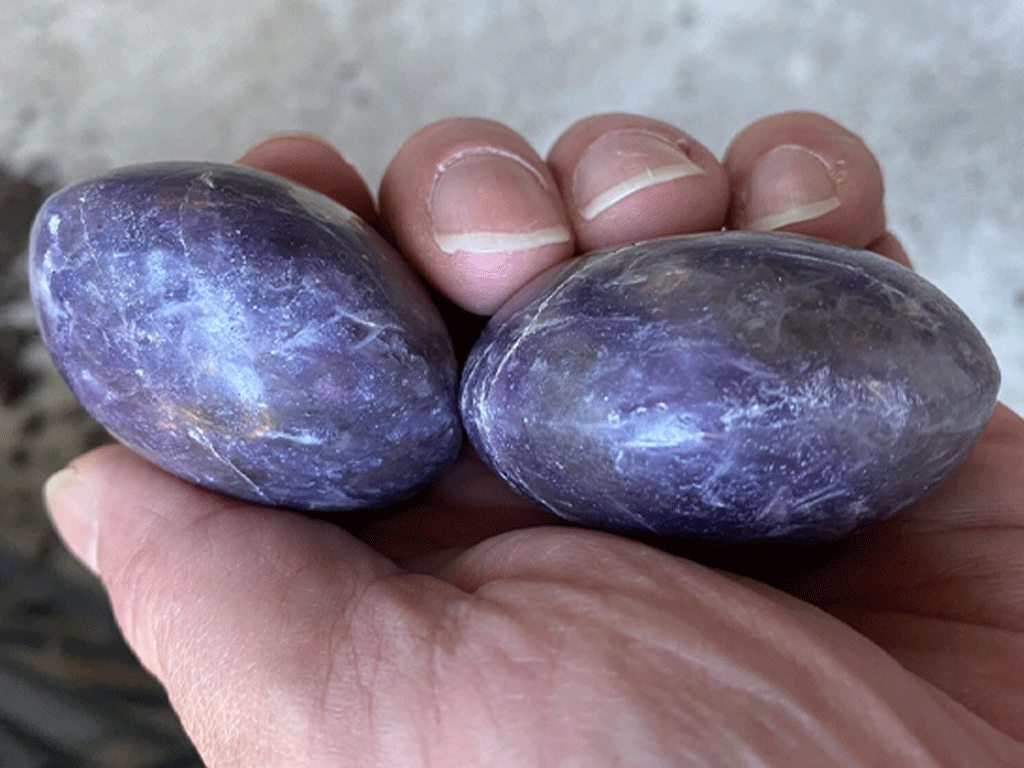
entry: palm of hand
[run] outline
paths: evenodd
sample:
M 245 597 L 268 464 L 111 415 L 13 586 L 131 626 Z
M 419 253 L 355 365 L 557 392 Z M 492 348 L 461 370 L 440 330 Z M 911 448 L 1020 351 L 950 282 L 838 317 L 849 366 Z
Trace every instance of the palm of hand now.
M 480 519 L 505 529 L 544 521 L 544 515 L 516 498 L 472 458 L 465 458 L 426 504 L 397 514 L 363 532 L 372 545 L 430 575 L 416 581 L 417 596 L 404 609 L 432 626 L 430 659 L 444 671 L 432 679 L 431 700 L 476 738 L 526 750 L 509 764 L 533 764 L 556 748 L 568 750 L 561 759 L 604 759 L 610 750 L 642 764 L 675 765 L 692 749 L 694 764 L 728 763 L 741 753 L 734 744 L 707 735 L 731 731 L 747 750 L 757 743 L 765 761 L 786 750 L 775 734 L 805 733 L 805 764 L 909 764 L 923 743 L 954 764 L 979 764 L 989 750 L 1011 762 L 1014 744 L 982 726 L 982 719 L 1015 740 L 1024 737 L 1019 711 L 1019 691 L 1024 679 L 1015 661 L 1024 655 L 1024 625 L 1018 609 L 1024 578 L 1018 566 L 1024 508 L 1024 421 L 1001 406 L 972 456 L 946 484 L 892 521 L 825 550 L 743 549 L 746 568 L 797 597 L 617 538 L 569 528 L 524 528 L 467 548 L 462 542 L 481 539 Z M 853 709 L 868 713 L 863 732 L 850 720 L 837 730 L 830 719 Z M 573 713 L 573 723 L 554 731 L 548 717 Z M 681 705 L 694 731 L 676 733 Z M 671 678 L 677 699 L 658 696 Z M 736 554 L 704 551 L 710 561 Z M 614 733 L 630 735 L 631 743 L 615 743 Z M 403 670 L 409 678 L 423 680 L 422 671 Z

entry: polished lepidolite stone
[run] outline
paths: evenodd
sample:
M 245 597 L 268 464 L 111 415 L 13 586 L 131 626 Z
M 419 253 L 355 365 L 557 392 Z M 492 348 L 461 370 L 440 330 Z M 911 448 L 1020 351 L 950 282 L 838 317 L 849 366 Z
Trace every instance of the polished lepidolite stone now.
M 658 240 L 578 258 L 531 282 L 494 317 L 470 354 L 462 380 L 461 409 L 466 431 L 479 454 L 515 489 L 572 521 L 612 531 L 706 538 L 726 542 L 766 539 L 819 540 L 834 538 L 895 514 L 945 477 L 968 453 L 993 410 L 999 383 L 998 367 L 982 336 L 953 302 L 917 274 L 876 255 L 790 235 L 725 233 Z
M 235 166 L 195 163 L 134 166 L 62 190 L 46 202 L 35 220 L 30 247 L 31 290 L 43 338 L 64 378 L 91 415 L 128 446 L 177 476 L 235 497 L 269 505 L 307 510 L 341 510 L 378 506 L 406 497 L 451 464 L 462 440 L 456 404 L 457 368 L 447 331 L 421 284 L 391 248 L 356 216 L 328 198 L 270 174 Z

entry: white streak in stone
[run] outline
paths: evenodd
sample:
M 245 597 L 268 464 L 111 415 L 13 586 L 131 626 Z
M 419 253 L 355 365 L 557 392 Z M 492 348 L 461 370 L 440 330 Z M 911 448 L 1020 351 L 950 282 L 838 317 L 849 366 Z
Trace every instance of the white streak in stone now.
M 382 333 L 384 329 L 381 325 L 370 324 L 368 325 L 373 328 L 369 335 L 351 347 L 353 351 L 358 350 L 366 346 L 375 340 Z
M 208 450 L 211 455 L 220 462 L 227 467 L 237 476 L 257 495 L 262 499 L 267 499 L 266 495 L 258 485 L 250 478 L 235 464 L 229 459 L 221 455 L 201 431 L 190 426 L 187 431 L 190 438 Z
M 84 246 L 86 251 L 90 257 L 95 258 L 95 252 L 92 245 L 88 227 L 85 218 L 85 211 L 86 201 L 92 188 L 92 186 L 81 195 L 77 209 L 82 228 L 82 237 Z
M 625 448 L 638 449 L 663 448 L 680 449 L 688 444 L 702 444 L 706 436 L 706 432 L 675 419 L 661 419 L 655 418 L 652 423 L 638 429 L 635 438 L 621 444 Z
M 323 445 L 324 439 L 315 433 L 309 432 L 291 432 L 275 430 L 261 433 L 259 436 L 261 440 L 279 439 L 302 445 Z
M 777 489 L 777 490 L 770 501 L 759 511 L 754 514 L 754 518 L 759 521 L 770 519 L 776 520 L 782 522 L 786 516 L 794 507 L 789 486 L 783 485 Z

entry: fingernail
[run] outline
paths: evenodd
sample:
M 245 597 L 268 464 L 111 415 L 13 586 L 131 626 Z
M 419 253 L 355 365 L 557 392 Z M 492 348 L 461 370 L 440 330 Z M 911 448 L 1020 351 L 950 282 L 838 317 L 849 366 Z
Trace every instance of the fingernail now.
M 706 173 L 704 169 L 689 158 L 678 145 L 653 135 L 636 131 L 619 131 L 602 136 L 593 142 L 583 154 L 573 174 L 573 196 L 581 216 L 589 221 L 624 198 L 640 190 L 675 179 Z
M 523 161 L 508 155 L 488 152 L 462 156 L 446 168 L 435 182 L 429 203 L 434 238 L 439 247 L 447 253 L 463 252 L 481 254 L 523 251 L 547 245 L 569 242 L 572 236 L 561 213 L 543 179 Z
M 771 150 L 758 161 L 747 180 L 741 226 L 747 229 L 762 231 L 775 230 L 790 224 L 812 220 L 840 206 L 836 183 L 828 166 L 819 156 L 800 146 L 784 145 Z
M 57 472 L 46 481 L 43 491 L 45 504 L 52 522 L 69 550 L 90 570 L 97 574 L 98 519 L 94 502 L 78 472 L 70 466 Z

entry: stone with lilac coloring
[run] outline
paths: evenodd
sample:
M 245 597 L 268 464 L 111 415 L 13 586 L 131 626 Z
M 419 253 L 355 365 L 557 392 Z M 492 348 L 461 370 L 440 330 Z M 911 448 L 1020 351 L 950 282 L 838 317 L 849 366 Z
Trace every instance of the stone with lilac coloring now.
M 42 335 L 62 375 L 90 414 L 124 443 L 174 475 L 237 498 L 280 507 L 328 511 L 380 506 L 407 497 L 451 464 L 462 440 L 456 404 L 457 370 L 447 330 L 421 284 L 392 249 L 354 214 L 326 197 L 273 175 L 241 167 L 201 163 L 172 163 L 131 167 L 64 189 L 46 201 L 35 220 L 30 247 L 31 290 Z
M 832 539 L 891 516 L 941 481 L 967 455 L 993 410 L 999 383 L 998 367 L 982 336 L 952 301 L 915 273 L 876 255 L 791 235 L 723 233 L 652 241 L 579 258 L 529 283 L 494 317 L 472 351 L 463 375 L 461 405 L 464 426 L 479 454 L 514 488 L 571 521 L 618 532 L 699 537 L 723 542 Z

